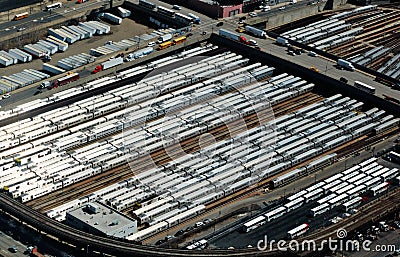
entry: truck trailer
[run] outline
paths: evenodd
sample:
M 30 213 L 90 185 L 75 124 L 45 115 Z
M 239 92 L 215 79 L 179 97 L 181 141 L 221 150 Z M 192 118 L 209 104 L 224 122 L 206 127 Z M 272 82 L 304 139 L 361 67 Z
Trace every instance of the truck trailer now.
M 355 69 L 355 68 L 352 63 L 343 59 L 338 59 L 337 64 L 340 67 L 338 68 L 342 68 L 352 71 L 356 70 Z
M 131 15 L 131 11 L 128 10 L 121 7 L 118 7 L 117 9 L 120 16 L 123 18 L 129 17 Z
M 289 44 L 288 40 L 282 37 L 277 37 L 276 42 L 278 45 L 286 46 L 290 45 Z
M 110 13 L 102 13 L 104 14 L 100 14 L 101 18 L 107 19 L 108 20 L 116 24 L 121 24 L 122 22 L 122 18 L 119 17 Z
M 123 59 L 122 57 L 118 57 L 116 58 L 112 58 L 105 62 L 104 62 L 97 66 L 96 67 L 93 71 L 94 75 L 95 74 L 101 71 L 114 67 L 123 63 Z
M 266 32 L 260 29 L 254 28 L 256 27 L 248 26 L 249 25 L 245 26 L 245 31 L 248 33 L 261 38 L 266 38 L 267 35 Z
M 224 29 L 220 29 L 219 31 L 219 35 L 227 38 L 238 42 L 245 43 L 247 42 L 247 39 L 244 37 L 240 35 L 229 31 Z
M 51 89 L 56 88 L 72 82 L 78 80 L 80 77 L 78 73 L 72 73 L 68 75 L 61 78 L 57 79 L 53 81 L 51 86 L 48 88 Z
M 162 35 L 159 37 L 157 42 L 160 44 L 168 41 L 172 39 L 172 34 L 166 34 Z
M 155 50 L 151 47 L 147 47 L 142 49 L 141 49 L 127 55 L 127 58 L 126 56 L 125 61 L 133 61 L 133 60 L 138 58 L 143 57 L 153 52 Z

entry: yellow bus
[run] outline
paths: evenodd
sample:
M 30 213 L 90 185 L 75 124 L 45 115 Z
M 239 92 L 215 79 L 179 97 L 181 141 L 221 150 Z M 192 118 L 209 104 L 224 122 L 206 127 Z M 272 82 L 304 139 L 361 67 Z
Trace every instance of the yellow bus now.
M 179 37 L 173 40 L 174 43 L 177 44 L 181 43 L 185 41 L 186 41 L 186 36 L 181 36 L 183 37 Z
M 166 41 L 168 42 L 161 43 L 159 46 L 159 50 L 165 49 L 173 45 L 174 45 L 174 43 L 170 41 Z
M 19 14 L 15 15 L 14 19 L 12 20 L 20 20 L 28 17 L 29 16 L 28 12 L 26 12 Z

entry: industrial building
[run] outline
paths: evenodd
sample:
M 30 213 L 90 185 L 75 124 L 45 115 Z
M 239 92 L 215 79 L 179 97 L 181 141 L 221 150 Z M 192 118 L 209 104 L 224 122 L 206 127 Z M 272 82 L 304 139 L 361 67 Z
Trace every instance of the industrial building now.
M 110 208 L 98 202 L 93 202 L 95 203 L 90 203 L 85 206 L 72 211 L 68 212 L 66 218 L 66 223 L 71 226 L 81 230 L 87 232 L 98 235 L 105 235 L 120 238 L 126 238 L 132 235 L 137 232 L 137 222 Z
M 241 1 L 223 1 L 203 0 L 199 0 L 177 1 L 173 1 L 167 0 L 166 2 L 173 4 L 180 4 L 190 9 L 206 15 L 213 18 L 224 18 L 236 15 L 243 12 L 243 5 L 245 1 L 239 0 Z

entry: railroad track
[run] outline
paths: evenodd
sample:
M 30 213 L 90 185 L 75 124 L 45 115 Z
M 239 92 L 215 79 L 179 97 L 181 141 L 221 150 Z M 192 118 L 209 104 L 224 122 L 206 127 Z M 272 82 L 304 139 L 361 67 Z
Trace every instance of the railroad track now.
M 362 224 L 364 224 L 375 219 L 375 217 L 379 217 L 380 214 L 389 212 L 389 210 L 396 210 L 400 208 L 400 190 L 396 189 L 391 192 L 387 195 L 381 197 L 374 202 L 365 205 L 358 208 L 359 212 L 347 218 L 345 224 L 343 221 L 328 227 L 322 231 L 317 231 L 304 237 L 302 240 L 315 240 L 316 242 L 320 242 L 330 236 L 336 237 L 336 231 L 341 228 L 347 229 L 347 231 L 351 231 L 357 228 Z
M 62 241 L 68 242 L 73 245 L 86 248 L 89 244 L 91 250 L 118 256 L 135 256 L 139 257 L 168 256 L 185 257 L 190 256 L 205 257 L 212 256 L 216 257 L 233 256 L 253 257 L 257 253 L 258 256 L 268 256 L 272 253 L 258 252 L 250 249 L 240 250 L 212 250 L 197 251 L 170 249 L 162 249 L 154 247 L 134 244 L 131 242 L 123 242 L 110 238 L 93 235 L 73 228 L 58 222 L 47 217 L 27 206 L 9 197 L 4 194 L 0 194 L 0 209 L 8 213 L 22 221 L 28 223 L 44 233 L 57 237 Z
M 206 206 L 206 208 L 213 208 L 217 207 L 221 204 L 232 201 L 236 198 L 240 198 L 257 190 L 264 187 L 270 183 L 274 179 L 293 170 L 303 166 L 309 163 L 318 158 L 318 156 L 305 162 L 299 164 L 293 167 L 273 176 L 265 179 L 252 187 L 254 188 L 246 188 L 239 191 L 227 197 L 221 199 Z M 330 154 L 335 152 L 338 153 L 338 158 L 345 156 L 350 152 L 353 152 L 360 149 L 365 148 L 365 144 L 362 143 L 368 138 L 364 136 L 333 149 L 323 154 Z M 395 134 L 398 129 L 396 129 L 383 134 L 378 137 L 375 137 L 374 141 L 369 140 L 369 144 L 377 142 L 391 134 Z M 353 151 L 348 151 L 349 148 Z M 343 149 L 343 153 L 341 152 Z
M 89 179 L 70 186 L 60 192 L 55 192 L 43 197 L 28 202 L 27 205 L 41 212 L 45 212 L 59 205 L 63 202 L 73 199 L 78 199 L 95 191 L 107 185 L 127 179 L 133 176 L 133 172 L 128 165 L 124 165 L 101 174 Z M 269 120 L 259 121 L 257 115 L 252 114 L 244 118 L 246 122 L 246 127 L 242 124 L 236 125 L 235 123 L 229 124 L 229 131 L 224 126 L 210 131 L 214 138 L 202 143 L 202 147 L 207 146 L 214 142 L 214 139 L 219 141 L 233 136 L 242 132 L 246 129 L 252 128 Z M 155 163 L 159 166 L 171 161 L 171 156 L 167 155 L 175 152 L 176 145 L 163 150 L 151 153 L 151 160 L 149 157 L 139 158 L 133 165 L 138 174 L 148 168 L 153 168 L 152 164 Z M 308 93 L 280 104 L 273 107 L 274 112 L 279 116 L 291 111 L 295 110 L 322 99 L 323 98 L 312 93 Z M 199 136 L 180 142 L 180 146 L 185 153 L 192 153 L 199 150 L 200 146 L 197 144 L 199 140 Z M 236 132 L 231 129 L 240 128 Z M 172 156 L 176 158 L 182 156 L 182 154 L 178 156 Z
M 315 158 L 299 164 L 285 171 L 271 177 L 265 179 L 256 184 L 246 188 L 238 191 L 228 196 L 211 203 L 206 206 L 206 211 L 203 213 L 195 217 L 188 220 L 181 224 L 176 225 L 161 232 L 166 235 L 172 233 L 169 233 L 170 230 L 174 230 L 177 226 L 181 226 L 183 224 L 189 224 L 195 221 L 200 220 L 201 217 L 205 217 L 209 213 L 223 206 L 228 205 L 246 197 L 263 188 L 276 178 L 293 170 L 303 166 L 309 163 L 318 158 L 319 157 L 315 157 Z M 364 136 L 350 142 L 323 154 L 329 154 L 334 152 L 338 152 L 338 159 L 341 157 L 346 155 L 348 149 L 352 149 L 353 151 L 357 149 L 364 148 L 366 144 L 360 144 L 360 142 L 364 142 L 367 138 L 367 136 Z M 396 132 L 394 130 L 375 138 L 374 143 L 379 141 L 390 134 L 394 134 Z M 158 233 L 145 239 L 144 242 L 150 242 L 155 240 L 153 239 L 159 237 Z M 371 144 L 371 140 L 366 140 L 370 142 Z M 342 150 L 343 152 L 339 151 Z

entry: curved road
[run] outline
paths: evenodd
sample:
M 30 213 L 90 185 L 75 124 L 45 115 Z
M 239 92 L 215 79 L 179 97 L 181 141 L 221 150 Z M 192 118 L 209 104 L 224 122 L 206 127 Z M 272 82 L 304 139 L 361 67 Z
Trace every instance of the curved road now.
M 195 251 L 172 249 L 165 249 L 148 246 L 138 245 L 132 243 L 119 241 L 114 239 L 98 236 L 83 232 L 56 221 L 46 216 L 3 194 L 0 194 L 0 209 L 16 217 L 22 221 L 30 224 L 41 231 L 56 237 L 63 241 L 68 242 L 77 246 L 88 248 L 92 251 L 96 251 L 113 255 L 122 256 L 148 257 L 155 256 L 160 256 L 167 257 L 171 256 L 182 257 L 194 256 L 199 257 L 206 257 L 210 256 L 219 257 L 232 256 L 243 257 L 270 256 L 276 252 L 263 252 L 251 249 L 239 250 L 213 250 Z

